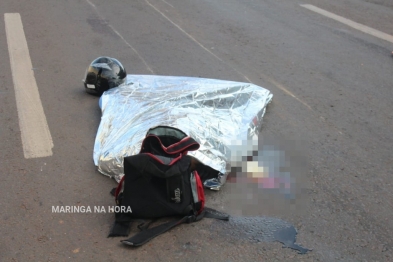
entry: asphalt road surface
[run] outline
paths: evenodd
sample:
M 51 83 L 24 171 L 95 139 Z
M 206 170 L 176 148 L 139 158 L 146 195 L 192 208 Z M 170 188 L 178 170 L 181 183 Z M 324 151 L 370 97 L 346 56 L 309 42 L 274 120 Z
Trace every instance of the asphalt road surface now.
M 1 0 L 0 7 L 2 18 L 0 22 L 0 88 L 0 261 L 205 261 L 393 261 L 393 199 L 392 122 L 393 44 L 393 4 L 386 0 L 311 0 L 303 2 L 286 0 L 246 1 L 230 0 L 226 1 L 126 0 L 103 1 L 97 0 L 51 1 Z M 281 218 L 294 225 L 298 231 L 297 244 L 314 249 L 303 256 L 290 249 L 283 249 L 279 243 L 262 242 L 258 243 L 227 237 L 208 218 L 196 224 L 181 226 L 136 249 L 124 248 L 117 239 L 106 238 L 114 218 L 112 213 L 53 213 L 52 206 L 112 206 L 114 200 L 108 193 L 117 183 L 97 172 L 92 159 L 94 141 L 100 118 L 98 99 L 85 93 L 82 82 L 86 68 L 93 59 L 103 55 L 119 58 L 130 74 L 143 74 L 193 76 L 254 83 L 270 90 L 274 96 L 265 116 L 261 134 L 290 151 L 295 143 L 300 160 L 290 163 L 305 170 L 297 177 L 303 194 L 289 204 L 279 202 L 274 195 L 259 204 L 253 215 Z M 29 52 L 21 61 L 30 60 L 40 98 L 16 89 L 16 85 L 32 87 L 34 78 L 16 66 L 11 67 L 10 53 L 22 45 L 23 40 L 10 40 L 19 27 L 6 17 L 16 13 L 20 15 Z M 225 187 L 219 192 L 207 192 L 210 206 L 232 212 L 225 204 L 231 193 Z M 35 133 L 41 138 L 30 150 L 43 147 L 43 156 L 29 151 L 29 135 Z M 41 112 L 43 117 L 29 121 L 32 112 Z M 34 106 L 24 112 L 17 108 L 18 104 Z M 46 132 L 30 131 L 38 125 L 42 126 Z

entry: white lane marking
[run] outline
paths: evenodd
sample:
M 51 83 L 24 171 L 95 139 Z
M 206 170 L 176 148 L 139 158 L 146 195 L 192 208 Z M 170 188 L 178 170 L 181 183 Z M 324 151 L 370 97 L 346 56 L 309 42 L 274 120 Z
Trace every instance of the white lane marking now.
M 306 103 L 300 99 L 291 92 L 281 84 L 277 82 L 273 79 L 263 74 L 260 74 L 261 76 L 274 85 L 278 88 L 280 89 L 289 95 L 294 98 L 305 106 L 310 110 L 313 111 L 311 107 Z
M 240 72 L 235 68 L 226 63 L 219 57 L 207 48 L 201 43 L 194 38 L 193 36 L 188 33 L 177 24 L 174 22 L 157 8 L 149 2 L 150 1 L 145 0 L 146 3 L 154 9 L 172 24 L 177 28 L 184 34 L 187 36 L 198 45 L 203 49 L 214 57 L 221 62 L 227 65 L 236 72 L 240 75 L 244 77 L 247 81 L 251 82 L 251 80 L 244 74 Z
M 248 82 L 253 83 L 252 82 L 247 76 L 232 66 L 228 64 L 210 50 L 203 45 L 203 44 L 196 40 L 193 36 L 188 33 L 158 9 L 147 0 L 144 1 L 159 13 L 182 32 L 203 49 L 214 57 L 221 62 L 225 64 L 240 75 L 244 77 Z M 304 105 L 309 109 L 312 111 L 312 108 L 307 104 L 303 101 L 297 97 L 282 85 L 273 79 L 263 74 L 259 73 L 258 74 L 281 90 L 288 94 L 292 97 L 294 98 Z
M 34 158 L 50 156 L 52 155 L 53 142 L 41 102 L 39 93 L 35 78 L 32 64 L 29 53 L 28 47 L 23 28 L 21 17 L 19 13 L 5 13 L 4 16 L 7 41 L 16 100 L 23 148 L 25 158 Z
M 393 36 L 382 32 L 364 25 L 358 23 L 343 17 L 339 16 L 335 14 L 319 8 L 315 6 L 307 4 L 302 4 L 304 5 L 299 5 L 305 8 L 325 16 L 347 25 L 362 32 L 387 41 L 393 43 Z
M 149 71 L 153 74 L 155 73 L 139 53 L 129 42 L 125 40 L 125 39 L 113 26 L 108 23 L 106 23 L 113 31 L 116 34 L 124 41 L 126 45 L 128 45 L 139 58 L 145 65 L 148 71 Z M 86 0 L 88 4 L 92 6 L 97 14 L 103 22 L 105 19 L 100 13 L 97 8 L 90 0 Z
M 160 0 L 165 3 L 173 8 L 174 8 L 174 6 L 164 0 Z

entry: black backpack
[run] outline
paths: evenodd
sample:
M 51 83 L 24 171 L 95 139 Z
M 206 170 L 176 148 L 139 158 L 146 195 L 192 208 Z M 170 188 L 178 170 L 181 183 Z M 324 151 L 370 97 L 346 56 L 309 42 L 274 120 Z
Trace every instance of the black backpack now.
M 149 224 L 137 226 L 142 231 L 121 243 L 132 246 L 140 246 L 157 236 L 180 224 L 198 221 L 204 217 L 209 217 L 228 221 L 229 216 L 204 207 L 205 199 L 203 184 L 205 180 L 219 177 L 218 171 L 204 164 L 194 157 L 187 155 L 187 152 L 199 149 L 199 144 L 192 138 L 188 136 L 182 131 L 176 128 L 165 126 L 158 126 L 148 130 L 139 154 L 124 158 L 124 175 L 116 189 L 113 190 L 116 201 L 115 216 L 115 222 L 108 237 L 123 236 L 128 236 L 131 221 L 137 219 L 153 219 Z M 149 229 L 150 224 L 160 217 L 181 216 L 180 220 L 171 221 Z

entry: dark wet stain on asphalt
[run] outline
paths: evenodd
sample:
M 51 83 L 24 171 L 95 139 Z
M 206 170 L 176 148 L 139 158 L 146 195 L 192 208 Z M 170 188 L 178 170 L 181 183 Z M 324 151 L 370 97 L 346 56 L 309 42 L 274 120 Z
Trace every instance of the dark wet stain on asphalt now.
M 304 254 L 311 250 L 296 244 L 297 231 L 293 225 L 281 219 L 268 217 L 230 217 L 229 222 L 217 221 L 212 224 L 212 230 L 219 231 L 219 233 L 232 238 L 246 240 L 253 242 L 272 242 L 276 241 L 282 243 L 284 247 L 290 248 L 296 250 L 300 254 Z

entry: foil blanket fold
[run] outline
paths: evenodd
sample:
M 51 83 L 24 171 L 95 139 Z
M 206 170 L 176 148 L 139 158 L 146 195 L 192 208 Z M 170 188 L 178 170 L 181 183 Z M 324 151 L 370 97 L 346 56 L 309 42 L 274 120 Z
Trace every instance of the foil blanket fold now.
M 112 178 L 119 182 L 123 174 L 123 157 L 139 153 L 141 144 L 149 128 L 159 125 L 165 125 L 179 128 L 200 143 L 200 150 L 188 153 L 194 156 L 205 164 L 209 165 L 222 173 L 222 177 L 217 180 L 206 181 L 205 186 L 217 190 L 226 180 L 226 174 L 230 171 L 231 145 L 240 143 L 256 137 L 260 131 L 266 107 L 273 97 L 270 91 L 254 84 L 205 78 L 170 76 L 142 75 L 128 75 L 125 84 L 107 91 L 102 95 L 99 102 L 102 113 L 101 120 L 95 140 L 93 158 L 99 172 Z

